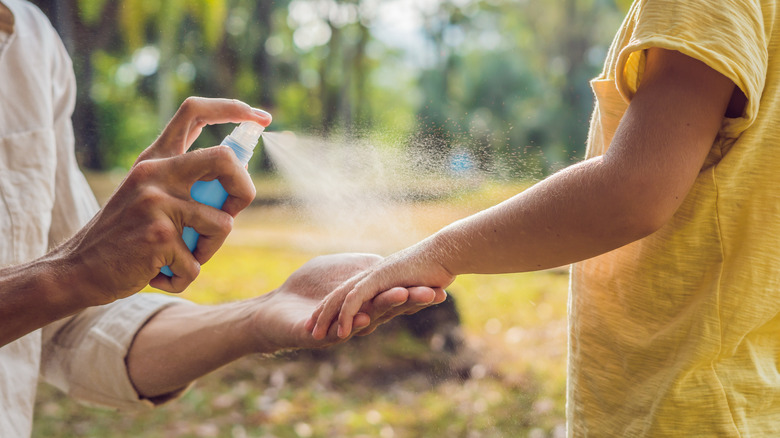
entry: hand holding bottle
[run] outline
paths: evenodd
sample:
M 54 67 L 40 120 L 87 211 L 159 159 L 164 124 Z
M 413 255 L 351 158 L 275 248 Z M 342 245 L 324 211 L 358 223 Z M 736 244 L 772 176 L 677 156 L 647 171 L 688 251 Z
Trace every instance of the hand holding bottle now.
M 233 217 L 253 200 L 255 193 L 253 184 L 244 166 L 229 147 L 219 146 L 185 153 L 206 125 L 221 123 L 251 121 L 263 125 L 270 124 L 271 116 L 236 100 L 189 98 L 182 105 L 158 139 L 141 154 L 126 178 L 101 211 L 73 238 L 51 253 L 49 257 L 65 259 L 65 265 L 78 274 L 68 277 L 83 280 L 74 286 L 91 305 L 104 303 L 133 294 L 148 284 L 168 292 L 179 292 L 185 289 L 199 273 L 200 265 L 208 260 L 221 245 L 232 227 Z M 218 179 L 228 195 L 221 210 L 193 201 L 189 190 L 196 181 Z M 182 230 L 187 225 L 201 233 L 200 243 L 192 254 L 181 239 Z M 160 274 L 162 266 L 169 266 L 174 275 L 170 277 Z
M 221 145 L 228 146 L 234 152 L 240 163 L 246 167 L 253 154 L 253 150 L 264 130 L 263 125 L 250 121 L 244 121 L 237 127 L 222 141 Z M 193 200 L 221 210 L 229 195 L 217 179 L 196 181 L 189 192 Z M 182 238 L 189 250 L 194 252 L 200 235 L 193 227 L 185 226 L 182 233 Z M 174 275 L 167 265 L 160 269 L 162 273 L 169 277 Z

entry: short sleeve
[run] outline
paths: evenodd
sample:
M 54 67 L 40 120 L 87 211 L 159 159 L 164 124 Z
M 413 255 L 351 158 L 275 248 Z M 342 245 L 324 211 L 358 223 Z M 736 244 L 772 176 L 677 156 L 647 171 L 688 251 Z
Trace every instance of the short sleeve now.
M 125 359 L 136 334 L 150 318 L 163 309 L 171 305 L 190 302 L 178 298 L 160 294 L 140 293 L 104 306 L 89 308 L 73 316 L 44 327 L 41 366 L 41 376 L 48 382 L 62 390 L 74 399 L 90 404 L 126 410 L 140 410 L 150 408 L 155 404 L 148 400 L 141 399 L 132 384 L 127 371 Z M 155 400 L 157 403 L 175 398 L 180 392 Z
M 618 55 L 615 76 L 620 94 L 629 102 L 640 84 L 645 61 L 645 50 L 654 47 L 677 51 L 701 61 L 730 79 L 742 90 L 748 101 L 742 118 L 726 120 L 721 133 L 729 137 L 736 137 L 754 122 L 757 115 L 768 67 L 768 39 L 765 29 L 767 25 L 761 3 L 757 0 L 719 1 L 640 0 L 635 2 L 629 14 L 629 39 Z

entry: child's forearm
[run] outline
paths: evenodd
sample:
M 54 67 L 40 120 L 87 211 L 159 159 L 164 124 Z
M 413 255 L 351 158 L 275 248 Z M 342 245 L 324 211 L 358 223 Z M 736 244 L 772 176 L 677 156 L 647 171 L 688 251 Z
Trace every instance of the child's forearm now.
M 440 264 L 453 274 L 476 273 L 485 274 L 528 271 L 556 267 L 592 257 L 619 247 L 650 234 L 661 226 L 669 213 L 657 210 L 663 204 L 640 194 L 643 188 L 628 185 L 618 169 L 610 169 L 610 164 L 600 157 L 571 166 L 521 193 L 495 206 L 445 227 L 427 242 L 431 254 L 441 254 Z
M 606 154 L 569 167 L 505 202 L 445 228 L 431 241 L 450 250 L 444 252 L 443 265 L 453 274 L 472 272 L 478 273 L 518 272 L 552 267 L 586 259 L 619 247 L 650 234 L 664 225 L 674 214 L 690 191 L 715 140 L 735 86 L 732 81 L 704 64 L 677 52 L 652 49 L 648 51 L 647 63 L 642 82 L 621 120 Z

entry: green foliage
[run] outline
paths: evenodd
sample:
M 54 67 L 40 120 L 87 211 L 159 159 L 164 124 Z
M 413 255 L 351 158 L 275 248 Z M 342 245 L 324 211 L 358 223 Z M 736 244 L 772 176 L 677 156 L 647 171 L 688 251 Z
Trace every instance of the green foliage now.
M 84 22 L 91 25 L 96 23 L 101 17 L 107 0 L 78 0 L 79 13 Z
M 124 0 L 119 17 L 119 23 L 125 40 L 128 46 L 131 50 L 136 49 L 142 46 L 146 39 L 146 27 L 149 20 L 160 12 L 161 5 L 166 2 L 150 2 L 142 0 Z M 111 19 L 111 17 L 106 17 L 106 19 Z
M 210 48 L 216 48 L 221 41 L 223 36 L 223 26 L 227 16 L 228 8 L 227 2 L 223 0 L 202 0 L 187 2 L 191 11 L 202 25 L 203 34 L 206 46 Z
M 272 129 L 329 134 L 339 132 L 357 136 L 375 136 L 385 132 L 402 133 L 398 146 L 418 148 L 444 161 L 451 151 L 470 151 L 480 167 L 502 177 L 539 176 L 581 157 L 592 103 L 588 80 L 597 74 L 607 46 L 630 2 L 625 0 L 552 0 L 545 2 L 517 2 L 506 0 L 443 1 L 435 9 L 421 4 L 400 11 L 390 3 L 355 0 L 349 2 L 213 0 L 151 2 L 139 0 L 123 0 L 113 9 L 105 0 L 77 0 L 80 21 L 91 27 L 113 20 L 112 33 L 96 51 L 93 44 L 74 45 L 90 51 L 73 53 L 73 57 L 95 59 L 108 52 L 116 64 L 113 68 L 104 67 L 79 87 L 90 88 L 116 82 L 127 66 L 138 68 L 139 48 L 155 48 L 159 57 L 151 71 L 139 72 L 130 85 L 136 91 L 121 102 L 96 101 L 99 112 L 127 112 L 123 115 L 97 115 L 103 120 L 141 120 L 130 113 L 157 108 L 157 131 L 187 95 L 237 98 L 272 111 L 276 117 Z M 100 124 L 98 143 L 105 167 L 126 166 L 125 155 L 108 149 L 136 150 L 142 146 L 123 144 L 141 138 L 122 137 L 117 129 Z M 398 29 L 416 24 L 407 34 L 398 34 Z M 392 14 L 399 14 L 397 24 L 387 21 Z M 92 93 L 81 93 L 82 101 Z
M 140 152 L 156 138 L 159 133 L 156 122 L 153 102 L 130 84 L 115 80 L 120 69 L 128 69 L 127 64 L 119 64 L 115 57 L 105 52 L 98 52 L 93 57 L 93 67 L 96 73 L 96 79 L 92 86 L 90 95 L 99 109 L 97 116 L 102 136 L 107 140 L 100 143 L 102 157 L 112 166 L 126 169 L 130 167 Z

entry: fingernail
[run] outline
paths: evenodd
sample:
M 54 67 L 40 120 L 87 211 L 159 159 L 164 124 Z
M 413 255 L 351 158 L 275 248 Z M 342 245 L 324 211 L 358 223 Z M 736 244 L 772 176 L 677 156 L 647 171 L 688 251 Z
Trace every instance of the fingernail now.
M 272 119 L 272 115 L 268 112 L 261 109 L 256 108 L 252 108 L 253 111 L 257 114 L 268 118 L 269 120 Z

